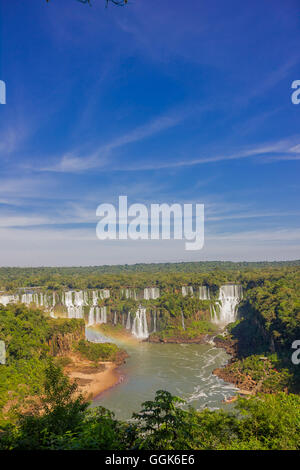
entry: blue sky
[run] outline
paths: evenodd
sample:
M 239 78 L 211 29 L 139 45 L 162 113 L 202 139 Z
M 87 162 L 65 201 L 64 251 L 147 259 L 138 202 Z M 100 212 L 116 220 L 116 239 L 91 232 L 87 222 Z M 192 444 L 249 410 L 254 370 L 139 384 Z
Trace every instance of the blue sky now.
M 88 265 L 143 262 L 218 260 L 255 260 L 298 259 L 300 244 L 299 202 L 300 136 L 300 105 L 291 104 L 292 82 L 300 78 L 300 13 L 298 0 L 223 1 L 135 0 L 126 8 L 104 7 L 104 0 L 94 0 L 91 8 L 74 0 L 28 1 L 11 0 L 0 5 L 1 22 L 0 77 L 7 86 L 7 104 L 0 107 L 0 265 Z M 182 241 L 99 241 L 96 237 L 96 207 L 103 202 L 116 203 L 119 195 L 127 195 L 130 203 L 205 203 L 205 245 L 201 251 L 186 252 Z

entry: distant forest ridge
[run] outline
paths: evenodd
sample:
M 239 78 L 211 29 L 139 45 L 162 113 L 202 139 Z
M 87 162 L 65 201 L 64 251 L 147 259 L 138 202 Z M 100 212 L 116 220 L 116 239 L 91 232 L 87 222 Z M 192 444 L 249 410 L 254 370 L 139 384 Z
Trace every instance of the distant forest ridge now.
M 75 272 L 79 274 L 114 274 L 135 273 L 139 272 L 144 273 L 156 273 L 167 272 L 171 273 L 182 272 L 186 273 L 201 272 L 206 273 L 217 269 L 224 270 L 241 270 L 265 268 L 269 268 L 296 267 L 300 266 L 300 260 L 292 260 L 290 261 L 263 261 L 251 262 L 243 261 L 239 262 L 225 261 L 207 261 L 191 262 L 157 263 L 141 263 L 135 264 L 113 265 L 87 266 L 57 267 L 0 267 L 0 277 L 4 276 L 8 274 L 13 275 L 13 273 L 19 274 L 28 272 L 29 274 L 46 272 L 51 274 L 58 273 L 64 275 L 71 274 Z

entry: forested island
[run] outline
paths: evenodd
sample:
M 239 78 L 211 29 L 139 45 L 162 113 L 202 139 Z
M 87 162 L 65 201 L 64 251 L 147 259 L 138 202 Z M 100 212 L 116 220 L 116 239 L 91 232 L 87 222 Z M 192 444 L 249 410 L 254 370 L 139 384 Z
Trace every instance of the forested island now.
M 0 308 L 0 339 L 6 344 L 6 362 L 0 366 L 0 449 L 172 449 L 300 449 L 300 366 L 291 360 L 293 341 L 300 339 L 300 261 L 293 262 L 253 263 L 211 262 L 64 268 L 0 268 L 0 285 L 2 304 Z M 229 352 L 231 359 L 225 367 L 216 369 L 214 373 L 228 382 L 234 383 L 243 393 L 234 397 L 234 408 L 229 410 L 198 410 L 182 407 L 181 399 L 162 389 L 127 421 L 116 419 L 112 412 L 102 407 L 89 408 L 89 401 L 102 390 L 87 387 L 88 377 L 112 374 L 117 366 L 126 360 L 126 352 L 113 342 L 94 343 L 86 340 L 85 329 L 92 325 L 104 334 L 134 336 L 140 341 L 160 343 L 211 343 Z M 222 325 L 223 309 L 231 322 Z

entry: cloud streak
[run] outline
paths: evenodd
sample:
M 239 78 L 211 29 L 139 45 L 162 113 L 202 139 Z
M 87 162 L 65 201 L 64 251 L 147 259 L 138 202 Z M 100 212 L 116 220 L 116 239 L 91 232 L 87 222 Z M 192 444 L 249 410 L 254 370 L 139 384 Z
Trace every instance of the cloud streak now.
M 48 166 L 40 168 L 40 171 L 58 172 L 74 172 L 88 170 L 95 168 L 103 168 L 108 163 L 110 154 L 114 150 L 125 146 L 132 143 L 138 142 L 176 126 L 189 116 L 191 112 L 189 109 L 182 112 L 176 112 L 163 115 L 160 116 L 147 123 L 137 127 L 131 131 L 99 147 L 88 156 L 77 156 L 75 152 L 68 153 L 62 157 L 60 161 L 52 166 Z

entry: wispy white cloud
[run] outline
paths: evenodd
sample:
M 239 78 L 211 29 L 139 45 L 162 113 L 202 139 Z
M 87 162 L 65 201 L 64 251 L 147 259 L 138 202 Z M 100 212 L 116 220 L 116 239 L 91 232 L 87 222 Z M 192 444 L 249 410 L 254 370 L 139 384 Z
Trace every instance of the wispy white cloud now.
M 113 160 L 111 157 L 112 150 L 126 145 L 130 143 L 137 142 L 164 130 L 176 126 L 185 117 L 171 117 L 165 116 L 157 119 L 146 125 L 141 126 L 131 132 L 120 137 L 100 147 L 88 156 L 77 156 L 71 153 L 64 155 L 59 162 L 51 166 L 44 167 L 37 169 L 40 171 L 71 173 L 91 170 L 96 168 L 101 171 L 124 171 L 128 172 L 135 171 L 148 171 L 172 168 L 186 167 L 232 160 L 244 159 L 254 157 L 261 157 L 261 161 L 265 163 L 282 160 L 298 160 L 300 157 L 300 144 L 295 145 L 295 137 L 288 139 L 281 140 L 271 143 L 267 142 L 256 146 L 253 145 L 235 152 L 205 156 L 194 158 L 190 155 L 186 158 L 178 160 L 176 158 L 165 160 L 156 156 L 147 162 L 144 158 L 139 160 L 143 163 L 127 163 L 123 161 L 118 162 Z
M 264 162 L 270 162 L 276 160 L 295 160 L 299 158 L 298 154 L 295 156 L 296 149 L 300 146 L 296 146 L 290 149 L 291 141 L 295 141 L 295 137 L 290 140 L 282 140 L 272 143 L 267 143 L 256 146 L 249 147 L 236 152 L 225 154 L 219 154 L 194 158 L 189 157 L 185 159 L 178 160 L 174 159 L 166 161 L 156 158 L 147 163 L 117 166 L 111 166 L 111 169 L 121 171 L 142 171 L 184 167 L 213 163 L 224 161 L 243 159 L 254 157 L 265 157 Z
M 175 111 L 160 116 L 147 123 L 137 127 L 131 131 L 97 148 L 88 155 L 78 156 L 76 151 L 63 155 L 59 162 L 52 165 L 40 168 L 40 171 L 67 172 L 74 172 L 92 169 L 96 167 L 103 168 L 108 163 L 111 152 L 116 149 L 132 143 L 138 142 L 168 129 L 176 126 L 191 114 L 191 110 L 184 110 L 182 111 Z

